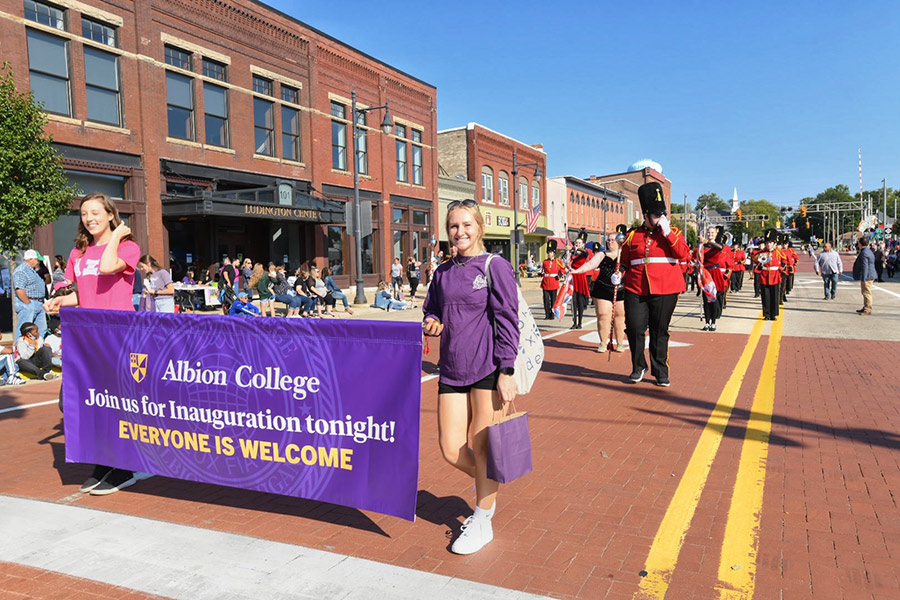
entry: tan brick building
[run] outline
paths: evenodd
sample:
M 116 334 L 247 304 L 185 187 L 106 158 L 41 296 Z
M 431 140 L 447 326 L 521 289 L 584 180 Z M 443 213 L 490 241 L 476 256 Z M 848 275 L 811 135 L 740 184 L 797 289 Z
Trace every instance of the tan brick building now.
M 263 262 L 286 262 L 291 269 L 308 260 L 331 265 L 345 286 L 355 269 L 355 246 L 344 224 L 344 202 L 352 200 L 351 93 L 355 88 L 360 108 L 388 104 L 394 127 L 389 135 L 380 131 L 384 110 L 372 110 L 361 123 L 364 133 L 359 156 L 361 198 L 372 202 L 373 234 L 363 240 L 363 263 L 367 286 L 383 276 L 394 256 L 426 258 L 437 212 L 436 88 L 257 1 L 247 0 L 138 0 L 134 2 L 0 0 L 0 43 L 20 89 L 31 89 L 50 115 L 50 129 L 72 182 L 85 191 L 105 191 L 115 198 L 143 249 L 164 262 L 203 266 L 224 256 L 244 255 Z M 70 214 L 37 232 L 35 245 L 45 253 L 68 254 L 79 216 Z

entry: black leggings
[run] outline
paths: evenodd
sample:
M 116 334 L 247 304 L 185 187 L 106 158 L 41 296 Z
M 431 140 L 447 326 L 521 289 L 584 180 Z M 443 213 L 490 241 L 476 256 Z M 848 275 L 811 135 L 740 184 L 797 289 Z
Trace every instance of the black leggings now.
M 588 303 L 588 296 L 582 294 L 578 292 L 574 292 L 572 300 L 573 312 L 573 325 L 580 326 L 582 322 L 584 310 Z

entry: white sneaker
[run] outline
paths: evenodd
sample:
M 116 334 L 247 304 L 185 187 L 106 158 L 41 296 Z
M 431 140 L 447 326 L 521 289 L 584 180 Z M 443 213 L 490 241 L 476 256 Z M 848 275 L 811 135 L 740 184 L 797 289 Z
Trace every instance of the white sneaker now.
M 27 382 L 17 374 L 15 374 L 8 378 L 7 383 L 9 385 L 17 386 L 19 385 L 23 385 Z
M 467 518 L 461 526 L 461 534 L 453 543 L 451 547 L 451 551 L 456 554 L 465 555 L 472 554 L 480 550 L 493 539 L 493 535 L 491 519 L 482 517 L 476 519 L 474 515 Z

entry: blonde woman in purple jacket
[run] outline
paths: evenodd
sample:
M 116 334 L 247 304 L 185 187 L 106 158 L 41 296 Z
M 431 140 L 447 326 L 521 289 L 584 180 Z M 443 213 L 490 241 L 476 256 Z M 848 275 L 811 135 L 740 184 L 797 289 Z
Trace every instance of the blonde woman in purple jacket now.
M 512 265 L 504 258 L 495 255 L 490 264 L 490 286 L 486 274 L 487 255 L 482 241 L 485 225 L 477 204 L 471 200 L 451 202 L 448 206 L 446 225 L 449 243 L 458 249 L 458 254 L 436 269 L 423 306 L 425 335 L 440 336 L 441 359 L 438 402 L 439 443 L 444 458 L 455 467 L 475 479 L 476 503 L 475 513 L 464 521 L 461 535 L 452 543 L 451 550 L 458 554 L 473 554 L 493 539 L 492 518 L 495 512 L 498 483 L 486 477 L 487 429 L 496 413 L 515 398 L 516 386 L 513 377 L 519 338 L 517 316 L 518 298 Z

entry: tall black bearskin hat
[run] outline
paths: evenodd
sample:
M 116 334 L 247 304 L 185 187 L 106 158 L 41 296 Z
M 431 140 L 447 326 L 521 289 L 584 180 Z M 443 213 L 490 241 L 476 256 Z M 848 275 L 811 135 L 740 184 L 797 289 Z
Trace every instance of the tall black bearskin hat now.
M 663 194 L 663 188 L 658 182 L 649 182 L 640 186 L 638 190 L 638 194 L 642 212 L 657 215 L 662 215 L 666 214 L 666 206 Z
M 716 234 L 715 241 L 717 244 L 724 245 L 725 243 L 725 234 L 724 227 L 720 225 L 721 226 L 716 226 Z
M 591 244 L 591 250 L 595 253 L 597 253 L 601 251 L 602 246 L 600 242 L 596 241 Z
M 770 228 L 765 230 L 763 241 L 766 242 L 776 242 L 777 244 L 778 238 L 778 234 L 777 230 L 773 228 Z
M 556 240 L 548 240 L 546 250 L 548 254 L 557 250 L 558 244 Z
M 628 229 L 625 224 L 620 224 L 616 226 L 616 240 L 619 244 L 624 243 Z
M 578 239 L 586 243 L 588 238 L 588 235 L 585 229 L 586 228 L 581 228 L 581 229 L 578 234 L 576 239 Z

